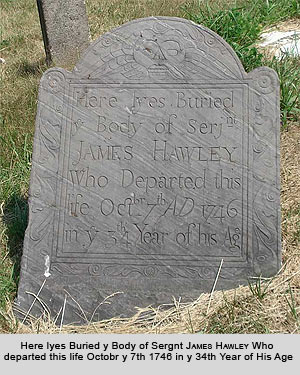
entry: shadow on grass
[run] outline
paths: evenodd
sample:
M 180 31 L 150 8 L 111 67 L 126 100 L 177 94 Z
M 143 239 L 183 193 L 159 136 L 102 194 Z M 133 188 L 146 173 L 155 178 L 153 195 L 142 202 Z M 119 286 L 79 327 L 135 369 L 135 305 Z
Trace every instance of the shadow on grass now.
M 27 227 L 28 221 L 28 203 L 27 199 L 14 193 L 4 205 L 3 210 L 3 221 L 7 229 L 6 234 L 8 238 L 7 246 L 8 250 L 8 255 L 13 263 L 13 267 L 11 277 L 17 287 L 19 279 L 23 244 L 25 231 Z
M 50 66 L 46 63 L 45 59 L 40 59 L 39 61 L 35 62 L 30 62 L 26 60 L 25 60 L 18 64 L 17 69 L 18 74 L 22 77 L 34 76 L 38 76 L 42 75 L 44 71 L 48 69 Z

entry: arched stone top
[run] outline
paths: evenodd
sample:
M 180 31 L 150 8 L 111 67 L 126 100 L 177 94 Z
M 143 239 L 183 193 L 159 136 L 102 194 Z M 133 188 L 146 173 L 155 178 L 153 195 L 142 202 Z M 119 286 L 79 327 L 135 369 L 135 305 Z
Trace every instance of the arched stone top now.
M 129 22 L 106 33 L 100 37 L 87 49 L 74 69 L 74 73 L 83 78 L 99 79 L 106 82 L 155 82 L 163 80 L 167 82 L 176 82 L 245 79 L 245 72 L 243 66 L 232 48 L 219 36 L 211 30 L 184 19 L 168 17 L 149 17 Z

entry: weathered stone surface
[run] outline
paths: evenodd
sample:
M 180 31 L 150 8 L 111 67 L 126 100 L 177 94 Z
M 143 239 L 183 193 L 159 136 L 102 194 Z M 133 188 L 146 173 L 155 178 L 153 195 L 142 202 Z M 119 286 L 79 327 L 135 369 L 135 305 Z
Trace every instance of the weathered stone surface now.
M 57 64 L 71 64 L 76 62 L 81 54 L 89 45 L 89 31 L 88 20 L 86 12 L 85 0 L 37 0 L 37 4 L 39 13 L 44 43 L 46 55 L 48 62 L 52 61 Z
M 281 266 L 279 188 L 279 87 L 276 72 L 263 66 L 247 74 L 230 46 L 221 38 L 210 30 L 182 19 L 172 18 L 147 18 L 128 23 L 102 36 L 89 47 L 72 73 L 59 69 L 50 69 L 43 76 L 40 86 L 30 189 L 30 216 L 25 238 L 21 277 L 17 302 L 24 311 L 28 310 L 34 300 L 33 293 L 39 297 L 29 312 L 38 315 L 43 311 L 42 300 L 53 315 L 60 314 L 66 298 L 64 321 L 82 323 L 90 320 L 129 315 L 135 313 L 135 307 L 171 303 L 173 296 L 188 301 L 211 289 L 222 264 L 216 288 L 225 289 L 247 283 L 253 277 L 274 275 Z M 110 298 L 110 304 L 103 303 L 105 298 L 117 292 L 121 293 Z

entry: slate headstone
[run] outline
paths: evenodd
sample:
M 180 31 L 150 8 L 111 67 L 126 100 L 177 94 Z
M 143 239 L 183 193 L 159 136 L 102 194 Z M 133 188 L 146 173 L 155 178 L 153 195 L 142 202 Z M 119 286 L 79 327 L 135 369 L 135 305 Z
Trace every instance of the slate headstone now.
M 254 277 L 271 277 L 281 266 L 279 189 L 279 85 L 276 73 L 271 68 L 261 67 L 247 74 L 233 50 L 222 38 L 210 30 L 183 19 L 163 17 L 151 17 L 130 22 L 100 37 L 86 51 L 71 73 L 62 69 L 49 69 L 43 76 L 40 84 L 30 187 L 29 224 L 26 232 L 17 305 L 25 312 L 38 316 L 46 309 L 60 322 L 64 305 L 64 323 L 80 323 L 118 316 L 129 316 L 136 311 L 135 307 L 172 303 L 173 296 L 187 302 L 196 298 L 203 292 L 210 292 L 215 282 L 217 289 L 233 288 L 246 283 Z
M 89 31 L 88 20 L 86 10 L 85 0 L 37 0 L 37 4 L 46 55 L 46 59 L 48 63 L 53 62 L 57 64 L 71 64 L 77 62 L 80 55 L 89 45 Z

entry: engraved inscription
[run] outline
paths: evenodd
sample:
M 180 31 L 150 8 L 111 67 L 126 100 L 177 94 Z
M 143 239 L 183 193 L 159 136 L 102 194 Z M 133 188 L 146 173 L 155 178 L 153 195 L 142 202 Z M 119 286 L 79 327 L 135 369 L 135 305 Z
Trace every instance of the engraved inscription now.
M 247 125 L 244 121 L 244 110 L 240 99 L 249 95 L 244 85 L 223 88 L 221 84 L 163 88 L 153 85 L 152 89 L 129 85 L 123 87 L 104 85 L 82 85 L 75 81 L 70 85 L 72 112 L 71 124 L 77 124 L 75 129 L 71 126 L 67 138 L 70 157 L 66 158 L 64 170 L 64 179 L 61 190 L 66 203 L 65 210 L 61 213 L 59 226 L 64 234 L 56 252 L 57 260 L 84 262 L 91 258 L 105 260 L 114 255 L 124 255 L 124 265 L 129 261 L 138 262 L 142 259 L 143 264 L 151 264 L 154 254 L 166 263 L 179 256 L 187 264 L 193 260 L 209 259 L 216 261 L 225 257 L 241 265 L 247 262 L 247 252 L 244 247 L 245 235 L 248 230 L 246 221 L 247 211 L 243 202 L 246 198 L 247 189 L 245 175 L 247 168 Z

